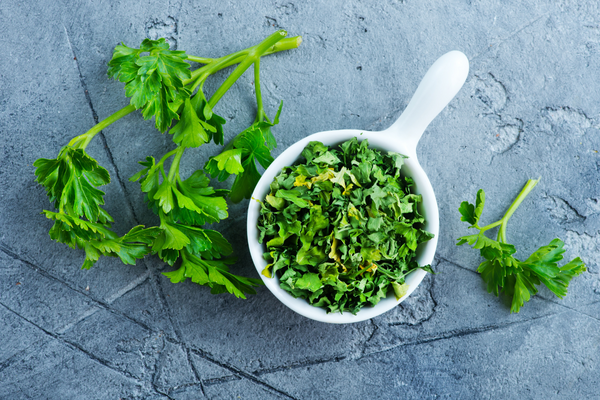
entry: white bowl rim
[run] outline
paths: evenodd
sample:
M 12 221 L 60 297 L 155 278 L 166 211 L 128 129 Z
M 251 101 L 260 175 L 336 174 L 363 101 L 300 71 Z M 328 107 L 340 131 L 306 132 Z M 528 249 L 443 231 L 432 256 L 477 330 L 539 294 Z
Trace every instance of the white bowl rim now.
M 275 275 L 272 279 L 261 274 L 267 263 L 263 256 L 267 246 L 258 242 L 259 233 L 257 225 L 260 209 L 260 203 L 270 191 L 270 184 L 284 167 L 293 165 L 298 159 L 301 152 L 310 141 L 319 141 L 329 146 L 336 145 L 355 137 L 360 141 L 368 139 L 370 148 L 397 152 L 409 156 L 403 167 L 403 172 L 415 180 L 414 193 L 422 195 L 421 211 L 425 219 L 424 229 L 434 234 L 433 238 L 418 247 L 416 261 L 421 265 L 427 265 L 432 263 L 437 245 L 439 230 L 439 213 L 435 196 L 430 182 L 415 156 L 415 151 L 393 137 L 388 131 L 375 132 L 348 130 L 328 131 L 313 134 L 297 142 L 284 151 L 267 169 L 253 192 L 248 209 L 247 228 L 249 249 L 255 266 L 266 287 L 284 304 L 296 312 L 308 318 L 321 322 L 342 324 L 358 322 L 370 319 L 388 311 L 402 302 L 416 289 L 427 273 L 421 269 L 414 270 L 406 278 L 406 282 L 409 286 L 407 293 L 399 300 L 391 293 L 376 305 L 364 307 L 355 315 L 348 313 L 328 313 L 325 309 L 311 305 L 305 299 L 295 298 L 279 286 L 279 278 Z

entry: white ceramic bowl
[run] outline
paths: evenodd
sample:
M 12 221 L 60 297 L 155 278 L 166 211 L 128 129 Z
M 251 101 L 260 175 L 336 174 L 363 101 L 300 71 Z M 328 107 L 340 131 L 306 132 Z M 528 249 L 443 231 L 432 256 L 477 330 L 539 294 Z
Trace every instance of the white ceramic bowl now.
M 249 248 L 254 264 L 266 287 L 284 304 L 301 315 L 314 320 L 330 323 L 351 323 L 370 319 L 391 309 L 400 303 L 416 289 L 426 274 L 422 269 L 415 270 L 406 277 L 406 282 L 409 286 L 408 292 L 398 301 L 392 293 L 373 307 L 364 307 L 355 315 L 348 313 L 327 313 L 325 309 L 310 305 L 306 300 L 294 297 L 279 287 L 279 277 L 268 278 L 261 274 L 267 263 L 263 256 L 266 251 L 266 246 L 258 242 L 259 233 L 257 224 L 260 213 L 260 205 L 257 199 L 263 201 L 270 190 L 269 185 L 285 166 L 291 166 L 298 160 L 302 151 L 310 141 L 319 141 L 327 145 L 337 145 L 354 137 L 361 141 L 368 138 L 370 147 L 381 150 L 397 152 L 408 156 L 403 167 L 403 173 L 413 178 L 415 183 L 415 192 L 423 197 L 420 210 L 426 220 L 424 228 L 436 236 L 429 241 L 421 244 L 417 250 L 417 262 L 421 265 L 432 264 L 437 244 L 439 229 L 439 214 L 434 192 L 430 182 L 417 159 L 416 146 L 426 127 L 453 98 L 465 82 L 469 69 L 468 60 L 464 54 L 458 51 L 452 51 L 439 58 L 427 72 L 402 115 L 390 128 L 380 132 L 371 132 L 356 130 L 340 130 L 315 133 L 297 142 L 282 153 L 265 172 L 255 188 L 248 208 L 247 229 Z

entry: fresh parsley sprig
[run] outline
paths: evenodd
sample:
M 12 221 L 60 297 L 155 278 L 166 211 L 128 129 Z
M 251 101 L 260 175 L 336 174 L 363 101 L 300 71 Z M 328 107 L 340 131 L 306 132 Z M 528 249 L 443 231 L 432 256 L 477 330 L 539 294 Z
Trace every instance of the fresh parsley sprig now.
M 131 98 L 130 104 L 102 121 L 85 133 L 74 138 L 61 151 L 56 159 L 40 159 L 35 162 L 37 181 L 46 188 L 49 198 L 58 211 L 43 211 L 48 218 L 55 221 L 50 233 L 51 238 L 67 245 L 84 249 L 87 256 L 82 268 L 90 268 L 102 255 L 120 257 L 124 263 L 130 264 L 150 253 L 155 253 L 171 266 L 180 263 L 177 270 L 165 273 L 174 283 L 190 278 L 194 282 L 211 287 L 213 293 L 229 292 L 244 299 L 246 293 L 255 293 L 254 287 L 262 282 L 258 279 L 241 277 L 230 273 L 228 265 L 234 262 L 232 247 L 219 232 L 202 228 L 205 223 L 216 223 L 228 217 L 226 196 L 236 202 L 248 197 L 260 176 L 254 164 L 255 159 L 266 169 L 272 160 L 270 152 L 276 145 L 269 127 L 277 123 L 281 106 L 273 123 L 266 118 L 260 91 L 259 72 L 260 58 L 265 55 L 298 47 L 301 37 L 285 39 L 286 31 L 277 31 L 255 46 L 220 58 L 207 58 L 191 56 L 182 51 L 172 51 L 164 39 L 154 40 L 145 39 L 137 49 L 122 44 L 116 47 L 109 65 L 108 75 L 124 83 L 126 95 Z M 176 148 L 166 153 L 158 162 L 151 156 L 140 163 L 144 168 L 129 180 L 140 182 L 149 207 L 159 216 L 160 224 L 154 227 L 137 226 L 121 238 L 110 229 L 113 219 L 102 207 L 104 192 L 97 188 L 110 182 L 109 173 L 84 151 L 93 138 L 103 129 L 136 109 L 140 110 L 145 120 L 154 117 L 157 130 L 171 133 Z M 215 105 L 244 72 L 254 64 L 257 110 L 256 122 L 237 136 L 218 158 L 229 159 L 230 149 L 239 156 L 240 166 L 231 166 L 232 161 L 225 160 L 226 170 L 239 175 L 231 191 L 212 189 L 209 178 L 199 169 L 186 179 L 181 177 L 179 167 L 186 150 L 198 147 L 211 141 L 223 146 L 225 120 L 212 111 Z M 208 100 L 203 91 L 204 82 L 214 73 L 234 64 L 239 64 L 213 95 Z M 206 64 L 192 72 L 188 61 Z M 165 162 L 170 159 L 170 166 L 166 169 Z
M 44 211 L 45 216 L 55 222 L 50 231 L 50 238 L 74 248 L 78 247 L 85 250 L 86 257 L 82 267 L 88 269 L 97 261 L 100 255 L 119 257 L 126 264 L 135 264 L 135 259 L 141 258 L 149 252 L 153 236 L 156 232 L 155 228 L 145 229 L 141 226 L 137 226 L 121 238 L 110 229 L 113 219 L 101 206 L 104 202 L 104 192 L 96 188 L 110 182 L 109 173 L 92 158 L 86 154 L 84 149 L 66 146 L 60 152 L 56 159 L 39 159 L 35 162 L 37 181 L 45 187 L 48 195 L 58 212 Z
M 475 249 L 479 249 L 482 257 L 486 260 L 480 264 L 477 270 L 487 285 L 488 292 L 493 293 L 497 296 L 502 292 L 512 298 L 511 312 L 518 313 L 522 306 L 534 295 L 538 292 L 536 286 L 543 284 L 560 298 L 566 296 L 569 283 L 574 276 L 578 276 L 586 270 L 585 264 L 578 256 L 560 268 L 558 264 L 563 258 L 564 248 L 564 242 L 557 238 L 552 240 L 548 245 L 541 247 L 523 262 L 512 256 L 517 252 L 515 246 L 507 243 L 506 236 L 507 223 L 518 207 L 539 181 L 530 179 L 504 215 L 500 220 L 484 226 L 479 225 L 480 218 L 485 204 L 485 193 L 481 188 L 478 192 L 475 205 L 471 204 L 466 201 L 462 202 L 459 208 L 461 215 L 461 220 L 470 223 L 470 227 L 480 231 L 476 234 L 460 237 L 457 245 L 469 244 Z M 491 239 L 484 234 L 487 230 L 500 226 L 496 240 Z

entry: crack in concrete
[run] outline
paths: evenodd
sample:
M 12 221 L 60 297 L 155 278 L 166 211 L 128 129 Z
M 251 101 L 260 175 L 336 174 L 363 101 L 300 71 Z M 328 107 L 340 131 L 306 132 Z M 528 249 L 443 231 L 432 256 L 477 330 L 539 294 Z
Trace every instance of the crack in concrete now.
M 320 359 L 294 363 L 284 366 L 280 366 L 272 368 L 268 368 L 254 371 L 253 374 L 258 376 L 289 370 L 297 369 L 301 368 L 314 366 L 334 362 L 338 362 L 349 359 L 347 356 L 337 356 L 325 359 Z
M 152 276 L 152 287 L 156 294 L 161 305 L 161 306 L 166 313 L 170 324 L 175 334 L 175 338 L 178 342 L 182 342 L 182 335 L 180 330 L 171 317 L 172 313 L 165 296 L 162 290 L 162 287 L 159 281 L 159 273 L 153 273 Z
M 556 305 L 566 309 L 572 311 L 585 317 L 587 317 L 597 321 L 600 322 L 600 318 L 595 317 L 584 312 L 580 310 L 567 306 L 556 301 L 556 300 L 544 298 L 545 297 L 537 296 L 540 298 L 545 301 Z M 592 305 L 596 303 L 591 303 L 586 305 Z
M 165 395 L 156 388 L 152 382 L 138 379 L 127 371 L 116 368 L 111 365 L 109 361 L 98 356 L 87 350 L 77 343 L 69 340 L 52 331 L 46 329 L 13 310 L 2 302 L 0 302 L 0 306 L 41 331 L 45 334 L 62 343 L 71 349 L 80 352 L 89 359 L 96 362 L 126 378 L 144 387 L 144 383 L 150 384 L 153 390 L 158 394 Z
M 115 301 L 142 284 L 148 279 L 152 272 L 147 268 L 145 273 L 137 278 L 136 278 L 108 297 L 105 300 L 107 304 L 111 304 Z
M 198 382 L 201 391 L 204 397 L 208 397 L 206 393 L 204 385 L 199 372 L 196 367 L 191 358 L 191 352 L 190 350 L 186 348 L 186 352 L 187 360 L 190 365 L 195 378 Z
M 132 204 L 129 193 L 121 177 L 121 175 L 115 161 L 103 131 L 99 131 L 99 135 L 108 158 L 115 172 L 118 181 L 127 203 L 131 212 L 136 225 L 139 225 L 139 221 Z M 94 108 L 80 67 L 79 60 L 78 60 L 74 49 L 72 45 L 68 31 L 64 23 L 63 26 L 68 44 L 73 56 L 79 76 L 81 86 L 84 91 L 84 94 L 91 112 L 95 124 L 98 124 L 99 120 L 98 116 Z
M 546 191 L 545 197 L 554 200 L 554 207 L 546 207 L 548 212 L 550 210 L 552 218 L 561 219 L 558 215 L 557 209 L 558 211 L 561 207 L 561 202 L 566 206 L 566 210 L 570 211 L 575 214 L 576 218 L 583 222 L 588 218 L 583 215 L 573 206 L 565 199 L 559 196 L 550 195 Z M 575 222 L 573 221 L 569 221 L 569 216 L 565 215 L 562 219 L 566 222 Z
M 235 375 L 229 375 L 222 377 L 218 378 L 214 378 L 204 381 L 206 386 L 211 386 L 238 380 L 239 380 L 243 379 Z
M 548 16 L 552 14 L 552 12 L 548 12 L 536 18 L 527 23 L 523 26 L 514 31 L 507 36 L 498 40 L 489 45 L 489 47 L 469 59 L 470 63 L 471 62 L 480 56 L 488 51 L 491 47 L 495 45 L 497 47 L 503 43 L 510 39 L 535 23 L 541 19 Z
M 468 271 L 477 275 L 479 275 L 479 273 L 466 267 L 460 265 L 455 262 L 440 256 L 434 256 L 438 259 L 445 262 L 453 265 L 461 269 Z
M 413 324 L 405 322 L 392 322 L 388 324 L 388 327 L 397 326 L 408 326 L 415 327 L 420 326 L 424 323 L 428 321 L 434 316 L 438 303 L 435 299 L 434 292 L 435 280 L 432 280 L 430 288 L 428 290 L 429 294 L 434 305 L 431 313 L 424 319 L 420 320 Z M 367 342 L 373 338 L 371 336 Z
M 371 334 L 364 344 L 365 345 L 372 340 L 375 335 L 379 329 L 379 327 L 371 318 L 370 322 L 373 327 L 373 332 L 372 330 Z M 364 349 L 363 347 L 363 351 L 364 353 Z
M 540 319 L 549 318 L 564 313 L 553 313 L 524 320 L 511 322 L 503 324 L 489 325 L 479 327 L 470 329 L 446 332 L 441 335 L 426 338 L 410 342 L 403 343 L 386 349 L 365 354 L 356 359 L 359 360 L 365 357 L 390 351 L 401 347 L 412 346 L 416 346 L 442 340 L 488 332 L 509 327 L 514 325 L 518 325 Z M 291 365 L 287 367 L 280 367 L 256 371 L 255 374 L 260 375 L 264 375 L 290 369 L 295 369 L 317 365 L 344 361 L 348 357 L 335 357 L 330 359 L 318 360 L 313 362 L 299 363 Z M 582 312 L 582 315 L 599 320 L 586 314 Z M 218 381 L 226 377 L 217 379 Z M 578 312 L 578 310 L 571 310 Z
M 467 336 L 502 329 L 532 321 L 547 318 L 562 314 L 564 313 L 554 313 L 531 318 L 519 321 L 515 321 L 502 324 L 494 324 L 463 330 L 457 330 L 449 331 L 439 335 L 428 337 L 418 340 L 402 343 L 382 350 L 370 352 L 361 358 L 390 351 L 400 347 L 415 346 L 453 338 Z
M 272 386 L 269 384 L 259 379 L 255 374 L 247 372 L 241 369 L 227 363 L 225 363 L 215 359 L 206 352 L 200 349 L 189 348 L 191 351 L 198 356 L 212 363 L 230 371 L 235 375 L 241 378 L 244 378 L 269 390 L 285 397 L 294 400 L 298 400 L 286 392 L 285 392 Z
M 168 317 L 176 337 L 174 340 L 165 334 L 165 338 L 173 343 L 181 346 L 186 349 L 187 353 L 191 352 L 215 365 L 228 370 L 232 372 L 241 378 L 244 378 L 254 383 L 265 387 L 270 390 L 294 400 L 292 396 L 260 380 L 252 374 L 227 363 L 218 360 L 210 355 L 204 350 L 187 345 L 183 340 L 183 335 L 180 330 L 176 325 L 171 317 L 172 313 L 161 287 L 157 274 L 155 274 L 155 279 L 156 289 L 163 307 L 164 307 L 167 312 Z M 194 370 L 194 365 L 189 354 L 188 356 L 188 361 L 192 370 L 195 374 L 198 372 Z
M 71 321 L 67 323 L 62 327 L 56 330 L 57 335 L 62 335 L 81 322 L 100 311 L 102 308 L 94 306 L 89 308 Z
M 13 364 L 23 358 L 21 357 L 25 355 L 26 355 L 28 350 L 32 347 L 36 346 L 44 340 L 42 339 L 35 341 L 23 349 L 17 352 L 11 356 L 0 363 L 0 373 Z
M 159 385 L 156 385 L 157 377 L 163 365 L 164 361 L 164 352 L 166 345 L 166 341 L 162 339 L 162 347 L 158 350 L 156 351 L 156 355 L 154 359 L 153 365 L 154 369 L 150 375 L 150 382 L 152 382 L 152 384 L 157 386 Z
M 88 298 L 98 306 L 114 314 L 125 318 L 131 322 L 140 326 L 149 331 L 156 332 L 144 323 L 133 318 L 120 311 L 113 308 L 104 300 L 97 298 L 89 293 L 79 289 L 49 273 L 45 270 L 22 258 L 8 249 L 0 243 L 0 251 L 21 262 L 35 272 L 47 278 L 57 282 L 63 285 L 69 289 Z
M 1 251 L 10 257 L 27 265 L 33 268 L 34 270 L 38 268 L 37 266 L 36 266 L 31 262 L 21 257 L 10 249 L 8 246 L 1 242 L 0 243 L 0 251 Z M 65 282 L 61 281 L 61 282 L 66 284 Z

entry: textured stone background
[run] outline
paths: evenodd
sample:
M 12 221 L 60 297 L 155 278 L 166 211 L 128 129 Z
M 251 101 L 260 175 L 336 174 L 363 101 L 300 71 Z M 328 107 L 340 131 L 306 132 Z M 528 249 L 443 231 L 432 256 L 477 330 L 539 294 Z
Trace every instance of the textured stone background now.
M 43 398 L 264 399 L 531 398 L 599 398 L 600 388 L 600 171 L 600 9 L 596 0 L 511 0 L 254 1 L 173 1 L 168 2 L 114 1 L 1 1 L 0 6 L 0 150 L 0 399 Z M 463 90 L 426 130 L 418 149 L 419 159 L 431 179 L 440 206 L 441 232 L 435 267 L 441 274 L 429 276 L 406 302 L 385 315 L 363 323 L 335 326 L 314 322 L 289 311 L 264 288 L 244 302 L 229 295 L 211 296 L 206 288 L 190 283 L 173 285 L 161 273 L 165 266 L 153 256 L 132 267 L 104 258 L 90 271 L 79 270 L 84 256 L 48 239 L 51 223 L 38 213 L 49 205 L 43 189 L 34 182 L 32 162 L 39 157 L 53 158 L 63 145 L 127 103 L 121 84 L 107 78 L 106 65 L 117 43 L 136 45 L 145 37 L 167 36 L 174 46 L 195 55 L 218 56 L 253 45 L 279 27 L 305 39 L 300 49 L 263 59 L 264 94 L 272 114 L 280 98 L 284 100 L 282 120 L 275 132 L 280 144 L 276 153 L 310 133 L 338 128 L 385 129 L 399 116 L 426 70 L 441 54 L 457 48 L 469 56 L 471 70 Z M 510 315 L 507 302 L 489 295 L 475 270 L 480 261 L 477 252 L 453 244 L 466 230 L 456 211 L 461 200 L 473 199 L 478 187 L 487 190 L 486 220 L 500 217 L 528 178 L 543 179 L 512 219 L 509 234 L 524 256 L 557 235 L 566 242 L 567 257 L 582 256 L 590 271 L 574 280 L 564 301 L 543 290 L 516 315 Z M 144 205 L 137 183 L 127 182 L 145 155 L 162 156 L 173 145 L 135 112 L 107 129 L 87 149 L 111 174 L 114 180 L 106 189 L 107 209 L 116 219 L 119 233 L 135 224 L 157 222 Z M 226 139 L 254 120 L 252 76 L 243 76 L 216 110 L 228 119 Z M 234 244 L 240 259 L 238 273 L 256 276 L 245 243 L 245 203 L 231 207 L 231 217 L 219 227 Z M 206 145 L 185 159 L 186 172 L 201 166 L 218 148 Z M 209 93 L 226 77 L 224 72 L 210 82 Z

